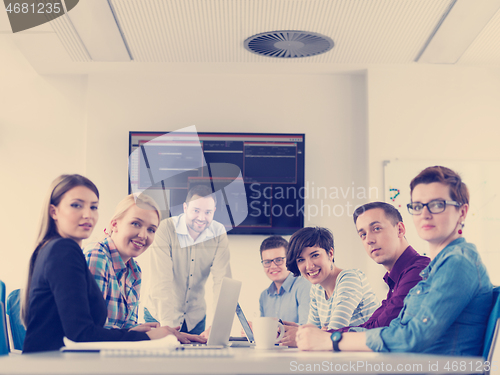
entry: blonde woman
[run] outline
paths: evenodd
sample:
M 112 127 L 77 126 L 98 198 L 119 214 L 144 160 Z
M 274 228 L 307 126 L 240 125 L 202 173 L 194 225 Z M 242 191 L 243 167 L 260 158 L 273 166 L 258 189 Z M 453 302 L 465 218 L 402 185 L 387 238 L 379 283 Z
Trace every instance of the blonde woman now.
M 134 258 L 144 253 L 152 243 L 161 218 L 159 209 L 155 201 L 147 195 L 140 196 L 131 194 L 125 198 L 119 203 L 106 231 L 106 237 L 97 243 L 89 244 L 85 249 L 85 256 L 90 270 L 93 275 L 106 302 L 108 313 L 105 328 L 124 328 L 145 331 L 158 327 L 159 323 L 148 323 L 138 326 L 138 312 L 141 282 L 141 270 Z
M 163 327 L 145 332 L 130 331 L 126 329 L 107 329 L 103 327 L 107 316 L 106 305 L 101 292 L 87 266 L 81 247 L 82 240 L 90 236 L 98 220 L 99 193 L 95 185 L 87 178 L 76 175 L 63 175 L 54 180 L 42 212 L 42 219 L 37 244 L 30 260 L 26 295 L 23 300 L 22 318 L 27 330 L 22 353 L 27 353 L 60 349 L 63 345 L 63 336 L 77 342 L 90 341 L 136 341 L 161 338 L 174 333 L 169 327 Z

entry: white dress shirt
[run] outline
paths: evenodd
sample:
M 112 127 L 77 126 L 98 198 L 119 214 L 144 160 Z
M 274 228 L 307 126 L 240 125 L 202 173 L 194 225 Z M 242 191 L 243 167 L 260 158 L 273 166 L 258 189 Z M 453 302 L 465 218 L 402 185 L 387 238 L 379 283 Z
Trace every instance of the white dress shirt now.
M 156 233 L 154 242 L 149 249 L 151 262 L 150 289 L 145 305 L 151 314 L 162 326 L 167 325 L 173 327 L 181 325 L 185 319 L 188 331 L 194 328 L 206 315 L 205 284 L 210 272 L 212 272 L 213 278 L 214 302 L 216 302 L 223 277 L 231 277 L 230 262 L 230 256 L 226 231 L 223 225 L 214 220 L 195 240 L 189 235 L 184 213 L 182 214 L 162 221 Z

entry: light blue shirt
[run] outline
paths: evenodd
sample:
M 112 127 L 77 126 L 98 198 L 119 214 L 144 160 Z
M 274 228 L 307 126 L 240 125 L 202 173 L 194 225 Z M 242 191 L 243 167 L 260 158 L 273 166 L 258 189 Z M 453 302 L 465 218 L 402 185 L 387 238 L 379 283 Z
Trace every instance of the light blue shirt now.
M 366 345 L 374 351 L 383 352 L 417 352 L 450 355 L 459 355 L 476 356 L 481 355 L 483 340 L 492 304 L 492 285 L 485 267 L 474 245 L 466 242 L 464 238 L 458 238 L 446 246 L 421 273 L 422 279 L 408 294 L 404 301 L 404 306 L 398 317 L 391 322 L 389 326 L 366 331 Z
M 261 317 L 274 317 L 300 324 L 306 324 L 309 311 L 309 296 L 311 283 L 301 277 L 294 277 L 291 272 L 287 277 L 278 291 L 273 281 L 267 289 L 262 292 L 259 300 Z

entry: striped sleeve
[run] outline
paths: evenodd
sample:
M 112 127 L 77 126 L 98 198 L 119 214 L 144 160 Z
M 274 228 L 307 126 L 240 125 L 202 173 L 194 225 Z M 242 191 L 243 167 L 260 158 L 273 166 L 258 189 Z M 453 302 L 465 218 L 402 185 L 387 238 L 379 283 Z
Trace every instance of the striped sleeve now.
M 331 308 L 332 310 L 329 323 L 328 324 L 328 329 L 338 329 L 349 325 L 356 309 L 360 304 L 363 298 L 363 285 L 358 275 L 354 272 L 346 271 L 337 281 L 334 298 Z
M 319 328 L 321 328 L 321 324 L 320 319 L 318 312 L 318 301 L 317 299 L 318 289 L 317 285 L 312 285 L 310 291 L 310 306 L 308 319 L 308 323 L 313 324 Z

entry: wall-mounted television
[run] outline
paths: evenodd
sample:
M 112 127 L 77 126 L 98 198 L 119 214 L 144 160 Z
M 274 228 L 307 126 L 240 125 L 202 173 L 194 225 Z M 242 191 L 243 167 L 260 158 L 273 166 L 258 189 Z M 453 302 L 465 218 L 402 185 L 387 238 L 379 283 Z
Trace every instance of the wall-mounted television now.
M 217 207 L 214 219 L 224 224 L 229 234 L 290 235 L 304 226 L 304 176 L 305 134 L 259 133 L 224 133 L 183 131 L 172 132 L 155 132 L 133 131 L 129 132 L 129 192 L 142 192 L 152 196 L 160 205 L 165 217 L 177 215 L 183 212 L 182 205 L 190 188 L 195 185 L 204 184 L 210 187 L 217 195 Z

